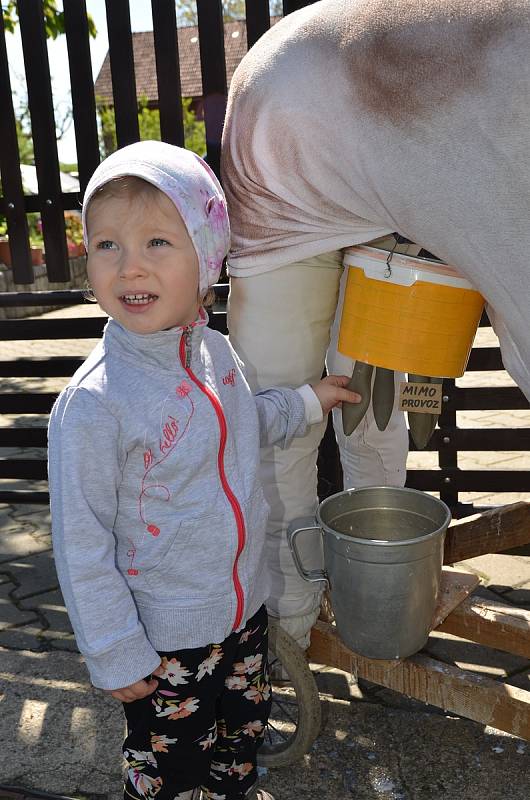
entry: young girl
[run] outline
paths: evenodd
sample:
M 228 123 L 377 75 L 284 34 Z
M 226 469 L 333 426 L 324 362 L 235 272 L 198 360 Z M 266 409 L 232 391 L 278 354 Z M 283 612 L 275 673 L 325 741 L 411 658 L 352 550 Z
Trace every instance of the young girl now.
M 288 443 L 342 400 L 359 401 L 360 397 L 343 388 L 349 378 L 332 376 L 311 387 L 272 389 L 251 395 L 239 361 L 224 336 L 206 327 L 208 318 L 201 301 L 216 281 L 229 244 L 229 226 L 223 192 L 210 168 L 193 153 L 161 142 L 140 142 L 114 153 L 97 168 L 85 192 L 83 215 L 89 282 L 100 305 L 110 316 L 103 338 L 58 398 L 51 415 L 49 431 L 49 471 L 54 547 L 59 579 L 80 650 L 84 654 L 93 683 L 123 702 L 127 719 L 125 797 L 170 800 L 197 797 L 225 800 L 271 796 L 255 790 L 257 753 L 271 705 L 267 669 L 267 617 L 264 605 L 269 590 L 263 540 L 268 509 L 258 480 L 259 444 Z

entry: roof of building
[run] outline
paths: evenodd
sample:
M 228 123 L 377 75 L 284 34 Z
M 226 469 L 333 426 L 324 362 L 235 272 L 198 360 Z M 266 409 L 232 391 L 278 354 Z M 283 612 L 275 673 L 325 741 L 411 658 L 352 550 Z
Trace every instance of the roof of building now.
M 199 33 L 197 25 L 177 28 L 181 84 L 181 92 L 183 97 L 200 97 L 202 93 L 202 84 L 199 47 Z M 137 98 L 146 98 L 148 102 L 157 102 L 158 98 L 153 31 L 132 33 Z M 224 43 L 228 86 L 237 66 L 247 51 L 246 25 L 244 20 L 224 23 Z M 107 103 L 113 106 L 113 97 L 109 53 L 107 53 L 95 83 L 95 92 L 98 105 Z M 272 25 L 280 18 L 271 18 Z

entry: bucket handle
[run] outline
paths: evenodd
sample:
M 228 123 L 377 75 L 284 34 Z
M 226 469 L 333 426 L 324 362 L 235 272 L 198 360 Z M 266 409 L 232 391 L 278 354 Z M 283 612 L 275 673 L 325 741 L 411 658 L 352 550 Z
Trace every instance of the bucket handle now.
M 316 522 L 314 517 L 303 517 L 295 520 L 288 526 L 287 535 L 288 543 L 297 571 L 303 579 L 309 582 L 317 582 L 324 581 L 329 585 L 329 580 L 325 570 L 308 570 L 304 569 L 295 540 L 300 533 L 310 531 L 317 532 L 321 535 L 322 532 L 320 527 Z

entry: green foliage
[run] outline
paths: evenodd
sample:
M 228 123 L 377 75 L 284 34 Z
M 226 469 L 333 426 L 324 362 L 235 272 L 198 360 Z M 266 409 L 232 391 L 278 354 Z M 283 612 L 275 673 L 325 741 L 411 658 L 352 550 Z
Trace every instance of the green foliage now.
M 206 152 L 206 139 L 204 122 L 197 120 L 194 112 L 191 108 L 191 98 L 182 98 L 184 131 L 185 139 L 185 146 L 199 155 L 204 156 Z
M 43 10 L 45 25 L 46 37 L 54 39 L 65 32 L 64 12 L 58 9 L 56 0 L 43 0 Z M 2 11 L 4 24 L 6 31 L 13 33 L 18 23 L 18 17 L 16 0 L 8 0 L 2 3 Z M 91 37 L 95 38 L 97 31 L 92 17 L 87 14 L 89 33 Z
M 40 214 L 36 212 L 27 214 L 28 229 L 30 242 L 32 246 L 42 247 L 43 245 L 42 224 Z
M 161 136 L 160 131 L 160 115 L 158 109 L 149 109 L 146 98 L 138 98 L 138 119 L 140 135 L 140 140 L 160 140 Z
M 20 163 L 25 164 L 34 164 L 34 159 L 33 142 L 31 134 L 25 129 L 23 121 L 19 118 L 15 120 Z
M 204 122 L 197 120 L 195 114 L 191 108 L 191 98 L 182 98 L 182 102 L 185 142 L 185 146 L 202 156 L 206 151 L 206 143 Z M 109 107 L 103 107 L 98 104 L 98 109 L 100 124 L 100 148 L 102 156 L 105 157 L 117 149 L 115 118 L 114 109 Z M 140 135 L 140 140 L 160 140 L 160 115 L 158 109 L 150 109 L 145 98 L 141 98 L 138 102 L 138 116 Z

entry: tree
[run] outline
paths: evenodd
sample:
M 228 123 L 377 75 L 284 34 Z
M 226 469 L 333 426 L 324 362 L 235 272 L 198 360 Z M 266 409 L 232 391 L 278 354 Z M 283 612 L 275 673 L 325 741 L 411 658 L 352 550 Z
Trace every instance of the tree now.
M 46 37 L 54 39 L 65 31 L 64 16 L 64 12 L 57 8 L 57 0 L 43 0 L 43 10 L 45 25 Z M 18 17 L 16 0 L 8 0 L 2 3 L 2 11 L 5 30 L 13 33 L 18 23 Z M 96 37 L 97 31 L 94 22 L 91 16 L 87 14 L 89 32 L 92 37 Z
M 31 119 L 27 96 L 24 91 L 13 93 L 16 129 L 20 159 L 21 164 L 34 164 L 34 159 L 31 123 Z M 73 115 L 71 103 L 65 102 L 54 103 L 54 115 L 56 130 L 56 140 L 60 141 L 71 126 L 73 119 Z
M 206 143 L 204 122 L 197 120 L 195 114 L 191 108 L 191 98 L 182 98 L 182 103 L 185 143 L 185 147 L 202 156 L 206 153 Z M 145 98 L 140 98 L 138 102 L 138 117 L 140 136 L 141 140 L 160 140 L 160 115 L 158 109 L 150 109 Z M 110 107 L 104 107 L 98 104 L 98 108 L 101 136 L 101 153 L 104 158 L 117 149 L 115 118 L 114 109 Z
M 245 0 L 223 0 L 223 21 L 232 21 L 245 18 L 246 12 Z M 195 0 L 176 0 L 177 14 L 180 21 L 192 25 L 197 25 L 197 13 Z M 282 0 L 269 0 L 270 15 L 275 16 L 281 16 L 283 12 Z
M 20 163 L 25 164 L 34 164 L 34 158 L 33 143 L 31 135 L 25 129 L 21 120 L 17 118 L 15 120 Z

